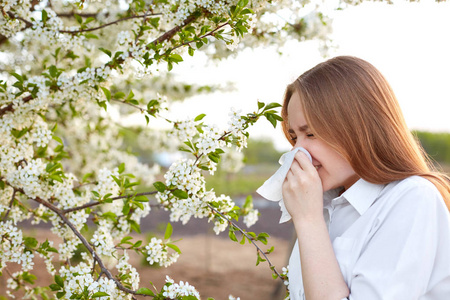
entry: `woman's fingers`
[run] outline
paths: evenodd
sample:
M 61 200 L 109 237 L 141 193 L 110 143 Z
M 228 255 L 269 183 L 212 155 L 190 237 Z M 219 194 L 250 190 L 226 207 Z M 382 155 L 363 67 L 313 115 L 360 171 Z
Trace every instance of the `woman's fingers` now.
M 315 171 L 315 169 L 312 163 L 306 154 L 300 151 L 298 151 L 295 156 L 295 160 L 293 161 L 297 161 L 302 170 L 309 173 L 313 171 Z

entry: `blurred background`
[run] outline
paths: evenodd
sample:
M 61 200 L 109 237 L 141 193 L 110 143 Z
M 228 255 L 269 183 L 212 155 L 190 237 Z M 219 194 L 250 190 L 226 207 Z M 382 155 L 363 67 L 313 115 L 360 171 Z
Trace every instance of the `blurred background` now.
M 226 125 L 228 112 L 232 107 L 245 113 L 256 110 L 257 102 L 281 102 L 285 87 L 305 71 L 328 58 L 340 55 L 354 55 L 369 61 L 385 75 L 396 93 L 408 124 L 430 157 L 439 168 L 450 174 L 450 17 L 450 3 L 430 1 L 410 2 L 406 1 L 364 2 L 357 5 L 346 5 L 345 1 L 325 0 L 317 2 L 323 15 L 315 13 L 317 7 L 313 2 L 302 8 L 303 18 L 307 29 L 298 29 L 302 22 L 291 25 L 303 33 L 286 39 L 282 45 L 251 43 L 220 58 L 199 51 L 192 57 L 185 55 L 183 63 L 178 65 L 162 81 L 142 82 L 142 89 L 147 85 L 156 86 L 170 98 L 180 100 L 171 103 L 168 118 L 184 120 L 205 113 L 205 123 Z M 271 271 L 265 262 L 255 268 L 256 258 L 255 248 L 251 245 L 240 245 L 229 240 L 227 232 L 216 236 L 206 220 L 193 219 L 185 225 L 173 223 L 175 239 L 181 239 L 177 244 L 183 253 L 178 262 L 169 268 L 149 267 L 141 257 L 133 257 L 144 285 L 150 281 L 160 287 L 166 274 L 177 280 L 187 280 L 199 290 L 203 298 L 213 297 L 217 300 L 226 299 L 231 294 L 243 300 L 284 299 L 283 282 L 272 279 Z M 260 220 L 248 230 L 256 233 L 267 232 L 271 237 L 265 249 L 276 247 L 269 257 L 278 270 L 287 265 L 294 238 L 292 224 L 278 224 L 280 213 L 278 205 L 260 198 L 254 191 L 277 170 L 280 155 L 290 149 L 290 144 L 285 140 L 280 127 L 274 128 L 269 122 L 261 121 L 251 129 L 247 149 L 232 159 L 234 165 L 227 165 L 225 160 L 214 176 L 207 176 L 207 188 L 230 196 L 240 206 L 250 194 L 260 214 Z M 182 154 L 170 151 L 160 151 L 157 145 L 151 145 L 153 136 L 145 136 L 145 132 L 125 129 L 121 133 L 124 139 L 123 148 L 138 155 L 139 161 L 152 165 L 156 162 L 165 169 Z M 169 212 L 153 208 L 150 216 L 142 220 L 142 237 L 161 236 L 169 219 Z M 123 127 L 145 126 L 144 118 L 132 115 L 122 118 Z M 289 20 L 296 11 L 278 11 L 277 19 Z M 45 239 L 45 225 L 30 227 Z M 4 277 L 0 277 L 0 290 L 5 286 Z M 169 124 L 159 124 L 152 120 L 152 124 L 164 128 Z M 150 187 L 142 186 L 139 191 L 148 191 Z M 132 86 L 139 91 L 141 86 Z

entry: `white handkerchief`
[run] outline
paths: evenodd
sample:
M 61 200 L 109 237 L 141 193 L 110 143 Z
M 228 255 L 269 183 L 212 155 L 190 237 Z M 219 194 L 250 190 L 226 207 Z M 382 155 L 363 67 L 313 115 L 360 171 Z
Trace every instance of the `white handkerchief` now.
M 280 220 L 280 224 L 289 221 L 291 217 L 286 208 L 283 201 L 282 196 L 282 185 L 292 164 L 295 155 L 297 151 L 301 151 L 307 155 L 311 162 L 312 162 L 311 156 L 307 150 L 301 147 L 298 147 L 282 155 L 279 161 L 281 166 L 269 179 L 265 181 L 263 185 L 257 189 L 257 193 L 268 200 L 273 201 L 279 201 L 280 209 L 282 213 Z

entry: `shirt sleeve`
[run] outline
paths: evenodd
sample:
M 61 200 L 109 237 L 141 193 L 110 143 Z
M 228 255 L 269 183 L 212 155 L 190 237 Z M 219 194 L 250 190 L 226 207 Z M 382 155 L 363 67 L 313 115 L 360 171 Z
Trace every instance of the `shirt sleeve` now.
M 379 300 L 418 299 L 430 289 L 431 282 L 441 282 L 450 279 L 450 261 L 448 255 L 440 255 L 442 250 L 450 251 L 450 227 L 449 214 L 438 191 L 429 181 L 428 184 L 403 186 L 396 197 L 390 200 L 395 201 L 385 215 L 381 216 L 376 227 L 366 247 L 358 259 L 352 272 L 352 279 L 349 287 L 350 293 L 348 300 Z M 443 270 L 435 272 L 436 265 Z M 426 298 L 429 299 L 448 299 L 444 298 Z

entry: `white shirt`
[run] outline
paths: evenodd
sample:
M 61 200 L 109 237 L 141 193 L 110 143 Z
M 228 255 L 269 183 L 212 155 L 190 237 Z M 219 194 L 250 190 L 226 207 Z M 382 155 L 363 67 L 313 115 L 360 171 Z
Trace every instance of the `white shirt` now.
M 438 190 L 431 182 L 421 177 L 414 176 L 384 185 L 371 184 L 361 179 L 339 197 L 339 190 L 333 190 L 324 194 L 324 214 L 335 254 L 345 281 L 350 289 L 350 300 L 450 300 L 450 215 Z M 293 249 L 289 263 L 289 287 L 292 300 L 305 299 L 301 271 L 298 240 Z

